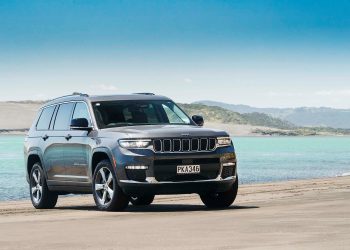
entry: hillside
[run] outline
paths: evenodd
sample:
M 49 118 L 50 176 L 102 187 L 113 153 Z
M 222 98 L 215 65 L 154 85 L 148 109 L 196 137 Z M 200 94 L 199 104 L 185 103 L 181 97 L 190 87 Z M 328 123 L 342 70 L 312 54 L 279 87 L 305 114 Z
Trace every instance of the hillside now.
M 205 126 L 214 128 L 223 129 L 234 135 L 238 135 L 242 136 L 247 135 L 284 135 L 288 136 L 305 135 L 350 135 L 350 130 L 343 129 L 323 128 L 318 127 L 309 128 L 296 126 L 291 123 L 278 118 L 274 118 L 268 115 L 260 113 L 248 113 L 242 114 L 225 109 L 220 107 L 208 106 L 200 104 L 179 104 L 188 114 L 192 115 L 196 114 L 203 115 L 205 120 Z M 30 127 L 38 109 L 39 109 L 43 102 L 21 101 L 23 102 L 0 102 L 0 133 L 23 133 Z
M 190 115 L 198 114 L 204 116 L 206 124 L 212 127 L 223 128 L 232 133 L 242 135 L 241 133 L 249 135 L 293 136 L 337 135 L 350 135 L 350 129 L 338 129 L 327 127 L 307 127 L 297 126 L 287 121 L 264 114 L 255 112 L 251 113 L 242 114 L 216 106 L 208 106 L 201 104 L 179 104 Z
M 22 131 L 30 127 L 35 115 L 41 104 L 40 102 L 24 101 L 22 102 L 0 102 L 0 130 L 14 130 Z
M 207 101 L 203 101 L 195 102 L 195 104 L 202 104 L 210 106 L 216 106 L 236 112 L 243 114 L 254 113 L 263 113 L 271 116 L 277 118 L 287 121 L 294 124 L 298 126 L 309 127 L 328 127 L 337 128 L 350 129 L 350 110 L 346 109 L 337 109 L 321 107 L 322 108 L 310 108 L 306 107 L 294 108 L 259 108 L 253 107 L 246 105 L 238 105 L 212 101 Z
M 265 114 L 260 113 L 242 114 L 228 110 L 223 108 L 198 104 L 179 104 L 189 115 L 199 114 L 203 115 L 207 121 L 211 122 L 215 122 L 227 124 L 231 123 L 232 124 L 239 124 L 268 127 L 282 129 L 292 129 L 296 127 L 290 123 L 277 118 L 274 118 Z

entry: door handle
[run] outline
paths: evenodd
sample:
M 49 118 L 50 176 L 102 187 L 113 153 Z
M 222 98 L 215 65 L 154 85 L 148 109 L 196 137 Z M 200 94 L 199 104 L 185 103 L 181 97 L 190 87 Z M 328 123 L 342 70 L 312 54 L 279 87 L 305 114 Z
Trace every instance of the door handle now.
M 43 136 L 42 135 L 42 139 L 45 141 L 50 137 L 46 134 Z
M 71 139 L 73 137 L 69 134 L 65 136 L 65 138 L 67 141 Z

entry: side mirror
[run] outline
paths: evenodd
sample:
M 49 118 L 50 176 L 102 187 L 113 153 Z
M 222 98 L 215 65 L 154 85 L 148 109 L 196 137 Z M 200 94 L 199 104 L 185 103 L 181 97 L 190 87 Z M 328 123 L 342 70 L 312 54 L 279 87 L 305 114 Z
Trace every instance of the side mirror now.
M 198 115 L 194 115 L 193 117 L 192 115 L 192 119 L 198 126 L 202 126 L 204 125 L 204 121 L 203 117 Z
M 78 119 L 73 119 L 71 122 L 70 128 L 73 130 L 80 130 L 91 131 L 92 129 L 93 128 L 89 126 L 89 123 L 87 119 L 85 118 L 76 118 Z

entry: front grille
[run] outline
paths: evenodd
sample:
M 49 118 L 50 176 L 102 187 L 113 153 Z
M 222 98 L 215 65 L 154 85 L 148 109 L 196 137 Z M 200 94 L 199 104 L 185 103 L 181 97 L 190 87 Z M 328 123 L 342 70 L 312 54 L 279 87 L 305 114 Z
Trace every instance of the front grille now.
M 177 138 L 175 138 L 170 139 L 157 139 L 153 140 L 153 147 L 155 152 L 159 153 L 164 152 L 168 153 L 173 152 L 203 152 L 214 151 L 216 148 L 216 138 L 189 138 L 183 139 Z
M 220 158 L 197 158 L 195 159 L 162 159 L 154 160 L 154 166 L 158 166 L 175 165 L 196 164 L 202 165 L 200 164 L 220 164 Z

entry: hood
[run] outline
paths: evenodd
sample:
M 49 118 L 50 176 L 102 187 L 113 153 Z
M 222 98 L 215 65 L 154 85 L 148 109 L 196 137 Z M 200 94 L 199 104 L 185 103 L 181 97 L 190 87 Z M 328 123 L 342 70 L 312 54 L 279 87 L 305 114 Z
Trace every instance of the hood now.
M 134 126 L 111 128 L 107 129 L 103 129 L 103 131 L 108 132 L 112 132 L 121 133 L 125 134 L 125 137 L 132 138 L 170 138 L 193 137 L 213 137 L 228 136 L 228 134 L 224 131 L 212 129 L 190 125 L 143 125 L 139 126 Z

